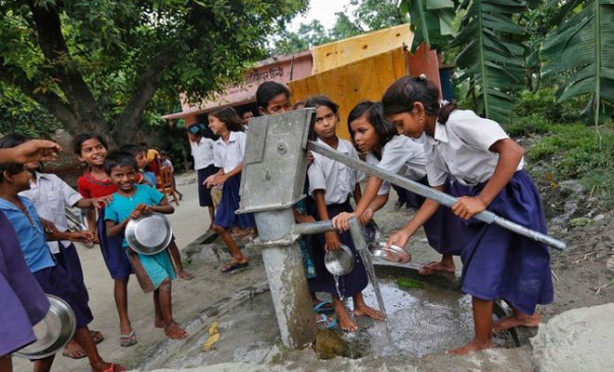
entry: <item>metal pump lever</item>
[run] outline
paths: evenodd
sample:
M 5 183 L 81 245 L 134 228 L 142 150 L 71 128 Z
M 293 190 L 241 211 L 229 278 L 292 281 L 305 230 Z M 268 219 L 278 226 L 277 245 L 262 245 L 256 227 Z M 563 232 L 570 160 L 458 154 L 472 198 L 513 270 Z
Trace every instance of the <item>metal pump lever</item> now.
M 445 193 L 392 173 L 328 148 L 313 141 L 308 141 L 306 149 L 310 150 L 370 175 L 377 177 L 385 181 L 404 188 L 422 196 L 436 201 L 448 207 L 452 207 L 457 202 L 457 198 Z M 494 223 L 504 228 L 562 251 L 566 249 L 566 243 L 530 229 L 499 216 L 490 211 L 486 210 L 473 217 L 489 224 Z

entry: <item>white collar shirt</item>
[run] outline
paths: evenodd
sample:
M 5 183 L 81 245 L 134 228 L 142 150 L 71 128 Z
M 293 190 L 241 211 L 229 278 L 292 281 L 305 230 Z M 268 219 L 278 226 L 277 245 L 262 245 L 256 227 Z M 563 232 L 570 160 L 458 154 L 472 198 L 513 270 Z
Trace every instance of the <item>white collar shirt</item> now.
M 445 125 L 437 122 L 433 137 L 427 136 L 424 145 L 427 161 L 426 166 L 429 184 L 433 186 L 443 185 L 449 175 L 462 184 L 472 186 L 488 181 L 493 174 L 499 158 L 498 154 L 489 150 L 492 145 L 498 141 L 509 137 L 497 122 L 480 117 L 471 110 L 454 110 Z M 518 165 L 517 170 L 524 169 L 524 157 Z
M 236 132 L 232 131 L 231 130 L 227 144 L 221 137 L 215 142 L 214 155 L 214 164 L 216 167 L 223 168 L 224 173 L 228 173 L 241 164 L 244 155 L 246 144 L 246 134 L 243 132 Z
M 215 142 L 209 138 L 201 137 L 198 143 L 190 141 L 191 154 L 194 159 L 194 170 L 204 169 L 214 163 L 214 154 L 213 156 L 214 144 Z
M 364 179 L 364 173 L 351 168 L 343 164 L 316 153 L 313 153 L 314 161 L 310 166 L 308 170 L 309 182 L 309 193 L 313 196 L 315 190 L 323 190 L 325 193 L 325 201 L 327 205 L 344 203 L 353 192 L 357 183 Z M 336 151 L 359 160 L 358 154 L 352 144 L 348 141 L 339 138 L 339 142 Z M 332 149 L 332 148 L 318 138 L 317 142 Z
M 73 207 L 77 202 L 83 198 L 79 193 L 54 174 L 42 173 L 36 172 L 36 184 L 32 183 L 30 189 L 19 193 L 19 195 L 28 198 L 33 204 L 37 213 L 40 217 L 53 223 L 59 231 L 63 232 L 68 231 L 68 221 L 65 212 L 65 207 Z M 51 253 L 55 254 L 59 252 L 59 244 L 55 241 L 48 241 Z M 71 243 L 68 241 L 61 241 L 62 245 L 67 246 Z
M 366 162 L 387 171 L 415 181 L 421 181 L 426 175 L 426 169 L 425 165 L 426 161 L 423 144 L 408 137 L 403 135 L 396 135 L 386 143 L 382 149 L 381 161 L 372 153 L 366 154 Z M 378 195 L 387 195 L 390 190 L 390 183 L 384 181 L 378 191 Z

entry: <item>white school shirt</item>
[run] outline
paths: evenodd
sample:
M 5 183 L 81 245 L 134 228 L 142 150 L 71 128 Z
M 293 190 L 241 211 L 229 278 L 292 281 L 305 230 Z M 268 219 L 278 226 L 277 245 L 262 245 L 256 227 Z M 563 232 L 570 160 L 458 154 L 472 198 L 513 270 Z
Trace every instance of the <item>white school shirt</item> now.
M 493 173 L 497 164 L 499 155 L 488 150 L 494 143 L 500 140 L 509 138 L 499 124 L 494 121 L 480 117 L 471 110 L 456 110 L 452 112 L 446 124 L 436 123 L 433 137 L 427 136 L 424 145 L 427 161 L 426 166 L 429 184 L 433 186 L 443 185 L 449 174 L 462 184 L 469 186 L 473 186 L 489 180 Z M 516 170 L 522 170 L 525 162 L 523 157 Z
M 36 172 L 36 184 L 31 184 L 30 190 L 26 190 L 19 193 L 19 195 L 28 198 L 33 204 L 37 213 L 40 217 L 53 223 L 59 231 L 63 232 L 68 231 L 68 223 L 65 211 L 65 207 L 71 207 L 84 197 L 54 174 L 40 173 Z M 56 254 L 60 251 L 58 242 L 54 241 L 48 241 L 47 243 L 52 254 Z M 70 244 L 69 240 L 60 242 L 66 247 Z
M 214 163 L 214 154 L 213 156 L 214 144 L 215 142 L 209 138 L 201 137 L 198 143 L 190 141 L 191 154 L 194 159 L 194 170 L 204 169 Z
M 426 159 L 423 144 L 404 135 L 396 135 L 386 143 L 382 149 L 381 161 L 372 153 L 368 153 L 366 157 L 366 162 L 373 165 L 390 172 L 415 181 L 421 181 L 426 175 Z M 387 195 L 390 190 L 390 183 L 384 181 L 378 191 L 377 195 Z
M 242 163 L 246 145 L 246 134 L 243 132 L 237 132 L 231 131 L 229 136 L 228 143 L 225 143 L 221 137 L 215 142 L 214 153 L 214 164 L 216 167 L 223 168 L 224 173 L 228 173 Z
M 341 163 L 328 158 L 317 153 L 313 153 L 314 161 L 308 169 L 309 185 L 309 192 L 312 197 L 315 190 L 325 190 L 325 205 L 344 203 L 353 192 L 357 183 L 364 179 L 365 175 L 361 172 L 351 168 Z M 351 143 L 346 140 L 340 139 L 336 151 L 356 159 L 359 159 L 357 152 Z M 331 147 L 318 138 L 317 142 L 332 149 Z

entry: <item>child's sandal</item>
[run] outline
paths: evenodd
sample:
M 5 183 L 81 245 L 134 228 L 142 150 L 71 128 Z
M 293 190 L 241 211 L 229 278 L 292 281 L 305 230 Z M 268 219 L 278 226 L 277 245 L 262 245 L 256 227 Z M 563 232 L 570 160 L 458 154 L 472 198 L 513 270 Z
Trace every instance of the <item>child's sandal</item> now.
M 120 346 L 123 347 L 129 347 L 134 345 L 137 344 L 137 340 L 135 331 L 133 330 L 128 334 L 121 334 L 120 337 Z

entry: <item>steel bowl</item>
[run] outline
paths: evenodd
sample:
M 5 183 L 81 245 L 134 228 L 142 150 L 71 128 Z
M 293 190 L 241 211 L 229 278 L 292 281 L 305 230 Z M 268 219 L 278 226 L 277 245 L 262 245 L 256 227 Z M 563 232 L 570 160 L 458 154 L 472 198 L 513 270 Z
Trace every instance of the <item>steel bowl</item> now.
M 126 226 L 125 233 L 125 238 L 130 248 L 135 252 L 146 255 L 154 255 L 164 250 L 170 243 L 172 239 L 172 231 L 169 223 L 167 219 L 164 215 L 157 213 L 152 213 L 133 220 L 130 220 Z
M 326 269 L 332 274 L 336 276 L 341 276 L 346 275 L 352 271 L 354 267 L 355 258 L 350 248 L 345 245 L 341 244 L 339 249 L 332 251 L 327 251 L 324 258 L 325 264 Z
M 363 233 L 366 243 L 368 244 L 379 241 L 381 235 L 379 226 L 372 220 L 363 226 Z
M 76 329 L 76 317 L 71 307 L 63 300 L 58 297 L 47 294 L 50 304 L 50 308 L 46 316 L 32 328 L 37 339 L 35 342 L 15 352 L 15 356 L 31 359 L 40 359 L 50 356 L 63 349 L 73 337 Z
M 392 262 L 399 262 L 406 263 L 411 261 L 411 256 L 406 250 L 401 247 L 395 245 L 391 245 L 387 248 L 385 242 L 379 242 L 381 243 L 372 244 L 370 250 L 373 256 L 381 260 Z

